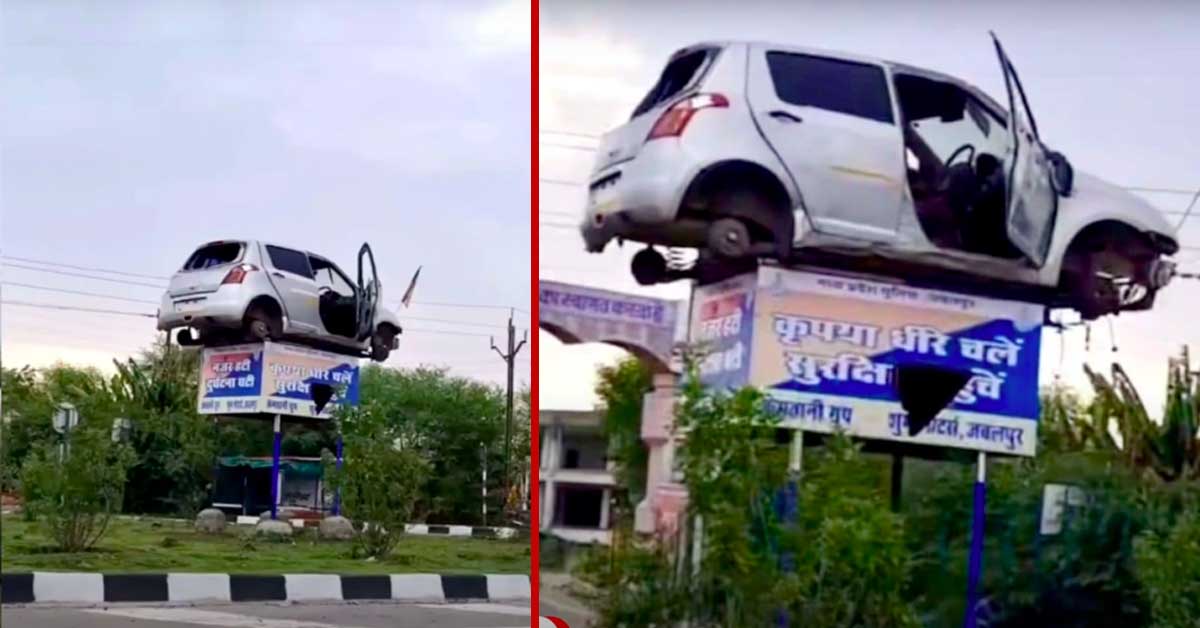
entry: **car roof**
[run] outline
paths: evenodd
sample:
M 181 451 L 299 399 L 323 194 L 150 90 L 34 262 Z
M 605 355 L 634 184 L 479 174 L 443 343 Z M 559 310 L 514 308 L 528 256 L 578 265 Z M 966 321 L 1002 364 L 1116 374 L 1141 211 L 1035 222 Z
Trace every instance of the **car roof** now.
M 887 66 L 893 74 L 908 74 L 956 85 L 967 91 L 995 109 L 996 113 L 1007 119 L 1007 109 L 988 94 L 974 85 L 960 78 L 934 70 L 872 56 L 807 46 L 759 40 L 712 40 L 699 42 L 682 48 L 673 53 L 671 58 L 701 48 L 709 47 L 722 48 L 735 45 L 765 48 L 864 63 Z

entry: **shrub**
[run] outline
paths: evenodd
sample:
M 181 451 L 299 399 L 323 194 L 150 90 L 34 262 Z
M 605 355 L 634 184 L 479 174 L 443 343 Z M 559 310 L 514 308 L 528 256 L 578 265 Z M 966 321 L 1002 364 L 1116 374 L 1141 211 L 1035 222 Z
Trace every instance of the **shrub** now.
M 26 509 L 61 551 L 72 552 L 87 550 L 103 537 L 112 514 L 120 509 L 127 472 L 135 459 L 128 447 L 111 443 L 110 434 L 99 430 L 78 429 L 71 435 L 70 452 L 65 461 L 59 459 L 58 446 L 46 443 L 35 449 L 25 462 L 22 469 L 22 486 Z
M 352 522 L 357 533 L 353 543 L 353 555 L 383 559 L 394 549 L 411 517 L 420 489 L 428 476 L 428 464 L 414 450 L 397 448 L 392 440 L 370 432 L 346 435 L 345 456 L 341 470 L 337 468 L 333 455 L 325 450 L 323 457 L 330 485 L 340 492 L 343 509 Z
M 1151 610 L 1153 625 L 1157 628 L 1179 628 L 1195 626 L 1200 613 L 1200 556 L 1200 513 L 1192 511 L 1179 519 L 1174 527 L 1164 535 L 1147 531 L 1138 537 L 1135 546 L 1136 571 Z

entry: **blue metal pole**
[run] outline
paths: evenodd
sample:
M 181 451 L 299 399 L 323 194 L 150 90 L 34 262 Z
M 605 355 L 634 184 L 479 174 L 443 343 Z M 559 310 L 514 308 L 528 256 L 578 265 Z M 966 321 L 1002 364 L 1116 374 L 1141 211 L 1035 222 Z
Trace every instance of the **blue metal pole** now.
M 776 496 L 776 512 L 785 529 L 791 529 L 795 524 L 798 517 L 798 501 L 799 483 L 802 470 L 802 463 L 804 436 L 803 430 L 798 429 L 794 431 L 789 451 L 789 479 L 786 485 Z M 795 570 L 794 556 L 787 552 L 781 552 L 778 558 L 781 570 L 787 574 Z M 775 624 L 777 628 L 788 628 L 791 622 L 786 608 L 781 608 L 776 611 Z
M 271 516 L 272 520 L 277 519 L 277 515 L 280 489 L 280 461 L 282 434 L 281 427 L 281 415 L 276 415 L 274 419 L 274 431 L 273 452 L 271 486 Z
M 336 467 L 339 472 L 341 471 L 343 460 L 343 439 L 340 433 L 339 433 L 336 446 Z M 335 487 L 335 493 L 332 508 L 332 514 L 335 516 L 339 516 L 340 512 L 340 489 Z
M 979 583 L 982 569 L 983 545 L 985 526 L 986 486 L 986 456 L 985 452 L 979 452 L 977 466 L 977 480 L 974 486 L 974 504 L 971 543 L 968 567 L 967 605 L 964 622 L 965 628 L 976 628 L 977 622 L 976 612 L 979 600 Z

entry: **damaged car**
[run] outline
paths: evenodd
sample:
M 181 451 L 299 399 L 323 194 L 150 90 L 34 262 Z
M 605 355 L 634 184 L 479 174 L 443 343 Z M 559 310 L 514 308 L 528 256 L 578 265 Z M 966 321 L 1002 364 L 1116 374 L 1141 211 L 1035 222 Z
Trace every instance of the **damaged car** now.
M 815 266 L 1014 291 L 1024 299 L 1077 310 L 1087 320 L 1122 311 L 1148 309 L 1175 272 L 1168 258 L 1179 249 L 1174 227 L 1150 203 L 1115 185 L 1075 170 L 1065 156 L 1044 144 L 1016 70 L 997 38 L 992 37 L 1007 91 L 1005 105 L 958 78 L 918 67 L 855 55 L 763 43 L 723 42 L 698 44 L 676 52 L 626 124 L 603 136 L 589 184 L 588 201 L 581 229 L 587 250 L 600 253 L 612 239 L 649 244 L 632 259 L 635 278 L 644 285 L 699 275 L 701 269 L 771 260 L 783 264 Z M 689 267 L 655 247 L 699 249 L 700 259 Z
M 231 343 L 287 340 L 341 353 L 385 361 L 396 346 L 402 329 L 395 314 L 381 306 L 381 289 L 371 248 L 365 242 L 358 253 L 357 280 L 353 281 L 327 257 L 286 246 L 249 240 L 223 240 L 205 243 L 196 249 L 171 279 L 158 312 L 158 330 L 167 332 L 178 329 L 177 340 L 181 346 L 218 346 Z

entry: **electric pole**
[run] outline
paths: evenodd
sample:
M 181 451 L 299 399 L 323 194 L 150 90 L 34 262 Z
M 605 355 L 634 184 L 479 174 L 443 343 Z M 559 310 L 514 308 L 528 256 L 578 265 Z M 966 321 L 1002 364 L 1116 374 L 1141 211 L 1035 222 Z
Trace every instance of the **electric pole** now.
M 516 344 L 512 310 L 511 309 L 507 327 L 507 352 L 503 352 L 494 344 L 494 336 L 491 340 L 491 348 L 496 351 L 506 363 L 507 371 L 507 399 L 504 444 L 503 486 L 504 490 L 503 499 L 506 504 L 509 497 L 510 487 L 509 467 L 510 453 L 511 429 L 513 414 L 513 401 L 514 369 L 515 359 L 521 348 L 526 344 L 528 337 L 528 330 L 525 330 L 522 340 Z

